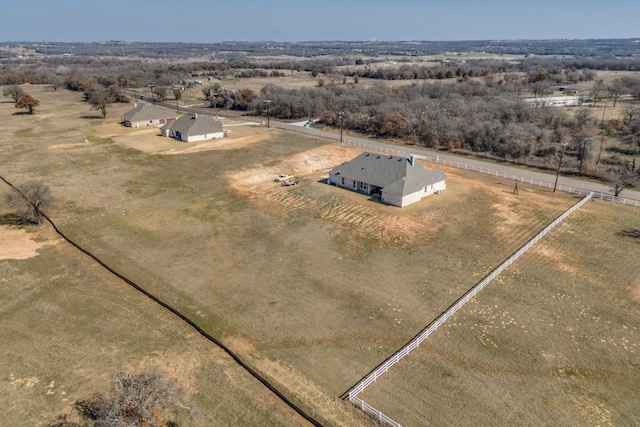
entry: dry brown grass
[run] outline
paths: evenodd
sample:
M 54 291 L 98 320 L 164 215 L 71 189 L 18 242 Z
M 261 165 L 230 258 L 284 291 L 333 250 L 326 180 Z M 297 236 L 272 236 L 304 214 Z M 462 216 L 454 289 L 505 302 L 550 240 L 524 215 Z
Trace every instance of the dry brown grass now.
M 49 213 L 63 230 L 96 253 L 110 265 L 184 312 L 209 332 L 237 349 L 248 361 L 325 422 L 346 425 L 364 422 L 336 397 L 404 343 L 486 273 L 575 200 L 570 196 L 522 187 L 518 196 L 507 181 L 449 170 L 448 190 L 403 210 L 381 205 L 364 196 L 319 183 L 326 170 L 354 154 L 352 150 L 325 141 L 273 129 L 239 128 L 215 150 L 186 152 L 199 143 L 183 144 L 148 133 L 133 134 L 109 124 L 113 119 L 83 119 L 85 106 L 71 93 L 41 91 L 42 117 L 9 116 L 7 104 L 0 104 L 10 138 L 0 143 L 2 173 L 16 183 L 39 178 L 49 184 L 58 202 Z M 175 334 L 163 317 L 129 302 L 138 296 L 85 266 L 81 275 L 70 266 L 85 264 L 69 252 L 58 253 L 59 245 L 43 249 L 50 257 L 37 256 L 25 262 L 2 260 L 3 278 L 24 284 L 35 283 L 29 298 L 12 304 L 13 317 L 3 312 L 2 325 L 32 324 L 43 329 L 42 315 L 25 311 L 35 299 L 58 301 L 54 311 L 74 321 L 60 326 L 55 335 L 65 346 L 89 336 L 92 345 L 80 346 L 64 360 L 45 361 L 38 356 L 52 350 L 55 340 L 46 341 L 31 363 L 42 368 L 35 374 L 18 359 L 40 335 L 25 341 L 25 346 L 12 342 L 2 362 L 16 367 L 15 379 L 41 378 L 43 371 L 62 372 L 81 394 L 98 386 L 88 380 L 122 364 L 132 366 L 166 347 L 159 364 L 175 357 L 180 361 L 168 369 L 183 377 L 198 357 L 204 367 L 211 360 L 189 333 Z M 511 340 L 524 347 L 538 344 L 540 337 L 520 336 L 511 322 L 500 336 L 483 323 L 481 339 L 470 335 L 425 346 L 429 356 L 410 360 L 419 371 L 398 371 L 398 389 L 413 387 L 424 397 L 439 393 L 432 375 L 453 364 L 461 378 L 456 388 L 477 392 L 488 379 L 485 368 L 497 379 L 493 392 L 484 391 L 490 413 L 507 421 L 510 413 L 539 414 L 526 400 L 511 399 L 506 412 L 497 386 L 505 383 L 508 394 L 537 378 L 538 370 L 525 371 L 515 383 L 509 369 L 498 369 L 504 358 L 514 367 L 520 359 L 532 364 L 529 352 L 509 354 Z M 576 249 L 589 246 L 580 240 L 571 241 L 548 249 L 556 258 L 542 258 L 545 274 L 538 278 L 539 265 L 512 271 L 503 279 L 510 292 L 497 305 L 478 298 L 476 317 L 493 316 L 518 324 L 529 308 L 517 305 L 526 300 L 542 315 L 548 302 L 534 293 L 570 273 L 561 265 L 572 265 L 580 272 L 591 259 L 575 257 Z M 233 425 L 237 419 L 216 405 L 223 389 L 228 409 L 250 420 L 244 424 L 296 422 L 277 408 L 272 418 L 264 413 L 270 404 L 237 376 L 230 362 L 220 361 L 221 370 L 204 368 L 188 384 L 199 392 L 193 403 Z M 383 409 L 411 421 L 424 414 L 424 408 L 446 420 L 452 405 L 434 397 L 434 406 L 382 395 L 371 399 Z M 66 283 L 102 315 L 82 311 L 81 301 L 65 306 L 63 296 L 38 293 L 51 276 L 57 276 L 54 289 L 62 293 Z M 612 244 L 599 252 L 601 263 L 622 258 L 637 242 L 617 246 Z M 609 209 L 606 223 L 613 228 L 617 217 L 628 229 L 640 229 L 637 217 Z M 280 172 L 295 173 L 303 180 L 299 186 L 285 189 L 270 181 Z M 606 406 L 613 419 L 628 412 L 629 398 Z M 128 340 L 122 344 L 96 331 L 104 323 Z M 11 409 L 35 416 L 27 401 L 35 386 Z M 168 145 L 156 151 L 183 149 L 182 155 L 153 155 L 155 141 Z M 126 298 L 113 304 L 103 303 L 115 288 Z M 444 393 L 461 405 L 457 411 L 471 418 L 476 410 Z M 68 376 L 67 366 L 84 369 L 85 377 Z M 628 327 L 640 324 L 629 309 L 624 314 Z M 605 302 L 611 296 L 601 287 L 593 293 Z M 553 411 L 548 419 L 563 422 L 569 418 Z M 585 211 L 583 218 L 600 217 L 601 211 Z M 44 401 L 49 414 L 62 406 Z M 569 374 L 573 365 L 554 366 Z M 596 270 L 588 269 L 590 277 L 601 279 Z M 587 395 L 584 391 L 573 396 L 580 402 Z M 593 368 L 576 371 L 590 377 Z M 224 387 L 210 388 L 226 377 Z M 597 394 L 599 385 L 583 389 Z M 622 382 L 616 397 L 629 386 Z M 610 274 L 630 274 L 612 268 Z M 142 339 L 139 332 L 153 330 Z M 53 111 L 64 112 L 54 120 Z M 9 408 L 11 399 L 0 403 Z

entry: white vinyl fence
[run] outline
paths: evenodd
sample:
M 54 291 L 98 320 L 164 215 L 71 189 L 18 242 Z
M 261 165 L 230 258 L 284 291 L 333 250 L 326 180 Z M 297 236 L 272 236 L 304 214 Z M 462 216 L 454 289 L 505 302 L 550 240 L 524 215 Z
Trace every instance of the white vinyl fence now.
M 414 157 L 436 163 L 461 169 L 470 170 L 523 183 L 551 189 L 554 188 L 555 183 L 550 181 L 525 177 L 478 166 L 467 164 L 463 162 L 446 160 L 437 155 L 433 156 L 425 155 L 414 155 Z M 626 205 L 640 207 L 640 201 L 614 196 L 609 194 L 593 192 L 576 187 L 564 185 L 557 183 L 556 190 L 582 195 L 593 193 L 593 198 L 620 203 Z M 404 150 L 387 148 L 355 141 L 345 140 L 344 144 L 360 147 L 374 151 L 405 157 L 410 157 L 412 153 Z
M 407 344 L 377 367 L 349 390 L 344 396 L 357 406 L 381 420 L 386 422 L 387 417 L 376 409 L 356 398 L 364 389 L 374 382 L 388 370 L 415 349 L 435 331 L 502 272 L 513 263 L 536 243 L 571 214 L 582 206 L 593 197 L 593 192 L 589 194 L 553 221 L 520 248 L 466 293 L 430 324 L 418 334 Z M 387 424 L 395 426 L 400 425 L 392 420 Z
M 401 425 L 375 408 L 357 397 L 354 397 L 349 399 L 351 403 L 358 407 L 363 411 L 369 414 L 379 421 L 389 426 L 396 427 L 401 427 Z

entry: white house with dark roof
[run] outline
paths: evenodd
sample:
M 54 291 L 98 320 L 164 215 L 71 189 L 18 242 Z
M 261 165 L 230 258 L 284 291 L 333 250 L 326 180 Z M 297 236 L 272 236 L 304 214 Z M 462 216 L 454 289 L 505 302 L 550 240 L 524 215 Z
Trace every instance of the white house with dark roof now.
M 159 126 L 177 119 L 177 113 L 173 110 L 166 108 L 144 103 L 139 104 L 135 103 L 133 108 L 123 115 L 122 120 L 125 126 L 132 127 Z
M 172 137 L 181 141 L 190 142 L 220 138 L 224 137 L 224 132 L 222 122 L 208 115 L 187 114 L 174 121 L 163 126 L 160 130 L 164 136 Z
M 413 155 L 409 158 L 364 152 L 358 156 L 336 167 L 329 174 L 328 183 L 344 188 L 370 195 L 379 194 L 383 203 L 403 207 L 416 202 L 431 194 L 438 193 L 446 189 L 446 176 L 441 169 L 430 170 L 425 168 L 422 164 L 416 163 Z

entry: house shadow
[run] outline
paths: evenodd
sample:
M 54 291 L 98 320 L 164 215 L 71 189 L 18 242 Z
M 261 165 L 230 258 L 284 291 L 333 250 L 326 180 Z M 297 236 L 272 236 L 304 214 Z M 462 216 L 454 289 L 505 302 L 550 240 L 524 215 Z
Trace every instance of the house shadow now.
M 636 240 L 636 243 L 640 244 L 640 229 L 626 229 L 628 230 L 623 230 L 617 233 L 618 236 L 631 238 Z
M 387 206 L 389 205 L 386 203 L 382 202 L 382 196 L 380 193 L 376 193 L 368 195 L 366 193 L 358 192 L 354 192 L 348 189 L 343 188 L 336 185 L 332 183 L 330 185 L 327 181 L 328 177 L 325 176 L 316 181 L 318 183 L 331 186 L 343 190 L 352 192 L 360 195 L 367 198 L 366 200 L 372 202 Z
M 372 194 L 367 200 L 371 202 L 377 203 L 383 205 L 389 205 L 386 203 L 382 202 L 382 199 L 381 194 Z

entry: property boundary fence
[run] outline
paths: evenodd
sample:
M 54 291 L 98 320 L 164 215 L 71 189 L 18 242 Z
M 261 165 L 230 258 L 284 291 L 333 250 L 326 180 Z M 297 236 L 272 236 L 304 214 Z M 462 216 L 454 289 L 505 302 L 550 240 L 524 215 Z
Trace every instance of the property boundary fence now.
M 554 228 L 593 197 L 594 193 L 590 193 L 558 217 L 538 233 L 468 291 L 432 322 L 413 338 L 403 347 L 375 368 L 366 376 L 340 397 L 348 400 L 382 420 L 388 418 L 378 410 L 356 398 L 363 390 L 375 381 L 403 358 L 416 348 L 470 300 L 476 295 L 503 271 L 513 263 Z M 389 425 L 399 425 L 392 419 Z
M 381 422 L 393 427 L 402 427 L 401 425 L 375 408 L 357 397 L 354 397 L 349 399 L 351 403 L 363 411 L 371 415 L 376 419 Z
M 110 273 L 118 278 L 139 292 L 176 316 L 194 330 L 206 339 L 217 346 L 230 356 L 234 362 L 241 367 L 273 393 L 288 406 L 313 425 L 317 427 L 322 427 L 322 424 L 302 409 L 273 385 L 264 377 L 251 367 L 226 345 L 208 333 L 192 320 L 181 312 L 112 268 L 91 252 L 64 234 L 56 225 L 51 218 L 41 211 L 16 187 L 11 182 L 7 181 L 4 177 L 0 176 L 0 181 L 2 181 L 23 197 L 26 203 L 29 203 L 35 210 L 39 214 L 51 225 L 57 234 L 74 247 L 92 259 Z
M 477 172 L 536 186 L 552 189 L 555 186 L 557 190 L 585 196 L 592 193 L 593 198 L 620 203 L 626 205 L 640 207 L 640 201 L 615 196 L 591 191 L 572 186 L 563 185 L 559 183 L 556 186 L 554 182 L 539 179 L 529 178 L 518 175 L 467 164 L 463 162 L 446 160 L 437 155 L 433 156 L 425 155 L 413 155 L 417 158 L 444 165 Z M 371 150 L 405 157 L 409 157 L 413 154 L 407 150 L 393 149 L 349 140 L 345 140 L 344 144 L 361 147 Z

